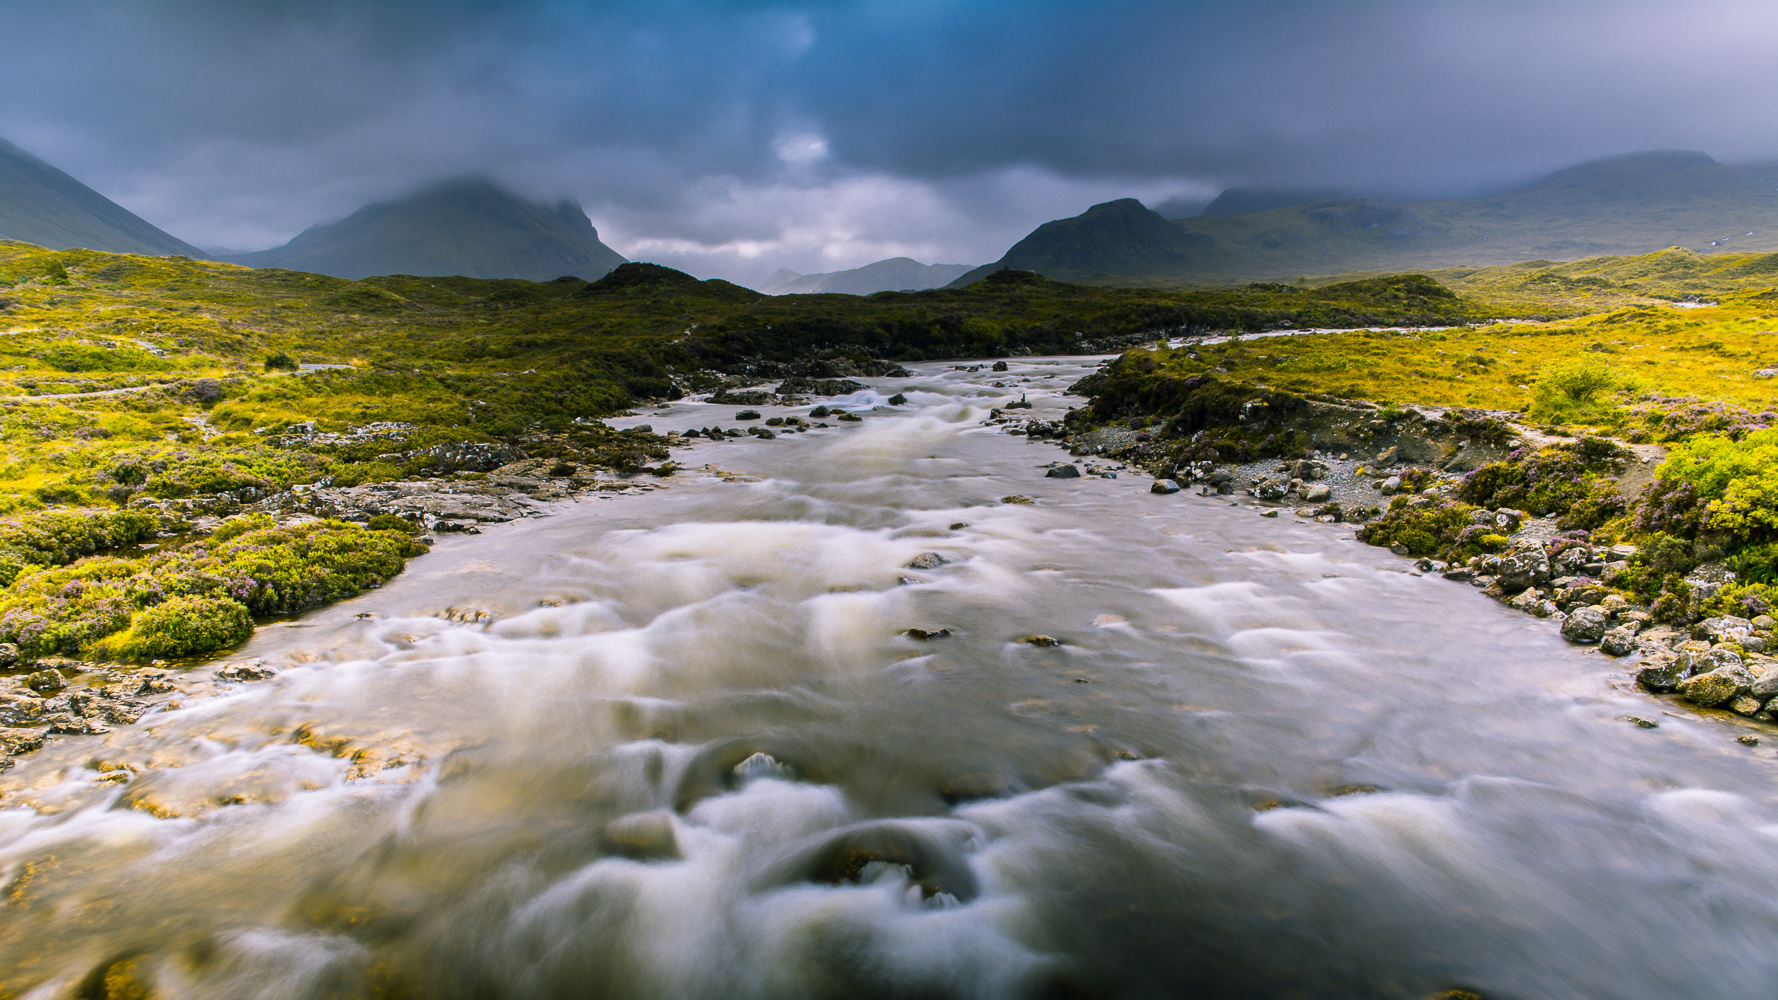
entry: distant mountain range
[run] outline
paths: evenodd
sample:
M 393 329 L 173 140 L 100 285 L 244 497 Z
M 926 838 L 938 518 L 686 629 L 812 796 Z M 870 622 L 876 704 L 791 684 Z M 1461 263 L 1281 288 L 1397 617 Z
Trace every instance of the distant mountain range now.
M 84 248 L 112 252 L 151 255 L 181 255 L 199 258 L 207 256 L 201 250 L 166 233 L 108 199 L 67 174 L 4 140 L 0 140 L 0 238 L 17 240 L 52 249 Z
M 1481 198 L 1398 203 L 1364 198 L 1307 200 L 1290 206 L 1230 211 L 1278 197 L 1276 193 L 1239 191 L 1213 202 L 1203 215 L 1172 221 L 1131 198 L 1096 205 L 1080 216 L 1045 223 L 1010 249 L 999 261 L 971 271 L 950 284 L 960 288 L 1002 268 L 1036 271 L 1052 279 L 1103 284 L 1204 285 L 1369 271 L 1400 271 L 1644 253 L 1676 245 L 1702 252 L 1778 250 L 1778 164 L 1725 165 L 1700 152 L 1664 151 L 1617 156 L 1560 171 L 1524 188 Z
M 357 279 L 374 275 L 461 276 L 480 278 L 523 278 L 542 282 L 569 274 L 594 281 L 627 260 L 599 241 L 596 230 L 579 205 L 567 200 L 552 206 L 519 199 L 481 178 L 446 181 L 402 198 L 367 205 L 341 221 L 312 227 L 282 246 L 265 251 L 227 255 L 226 260 L 254 267 L 278 267 Z
M 758 290 L 773 295 L 800 293 L 837 293 L 866 295 L 881 291 L 917 291 L 942 287 L 974 268 L 970 264 L 923 264 L 908 257 L 896 257 L 849 270 L 805 275 L 782 268 L 765 281 Z

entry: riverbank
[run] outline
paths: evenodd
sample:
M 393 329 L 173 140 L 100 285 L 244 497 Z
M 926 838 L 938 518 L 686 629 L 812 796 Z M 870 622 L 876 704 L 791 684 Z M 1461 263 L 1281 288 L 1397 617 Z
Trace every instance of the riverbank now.
M 1670 316 L 1646 312 L 1620 319 L 1607 342 L 1597 320 L 1432 332 L 1362 331 L 1252 342 L 1186 343 L 1128 352 L 1074 387 L 1090 404 L 1049 425 L 998 413 L 1008 432 L 1053 439 L 1080 455 L 1105 455 L 1144 467 L 1161 493 L 1197 486 L 1209 494 L 1244 495 L 1266 515 L 1357 525 L 1357 538 L 1414 560 L 1418 571 L 1468 584 L 1522 612 L 1559 621 L 1564 638 L 1624 660 L 1644 689 L 1769 723 L 1778 689 L 1773 581 L 1778 579 L 1778 489 L 1768 459 L 1778 451 L 1778 415 L 1762 353 L 1769 308 L 1760 292 Z M 1514 390 L 1525 400 L 1513 410 L 1453 405 Z M 1457 357 L 1457 371 L 1441 380 L 1404 381 L 1403 371 L 1422 377 L 1437 357 Z M 1712 358 L 1744 359 L 1737 368 L 1692 360 L 1700 336 Z

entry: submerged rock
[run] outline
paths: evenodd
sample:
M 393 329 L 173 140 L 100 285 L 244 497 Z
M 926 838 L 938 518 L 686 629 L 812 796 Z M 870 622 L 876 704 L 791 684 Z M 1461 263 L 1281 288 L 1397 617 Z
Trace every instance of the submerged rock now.
M 935 569 L 943 565 L 947 565 L 950 561 L 938 553 L 934 552 L 926 552 L 918 555 L 906 565 L 906 568 L 921 570 Z
M 28 675 L 24 681 L 25 685 L 32 690 L 41 693 L 47 693 L 61 690 L 67 687 L 66 679 L 57 671 L 45 669 Z
M 1035 634 L 1022 637 L 1017 641 L 1033 646 L 1045 648 L 1059 647 L 1064 644 L 1059 640 L 1047 635 Z

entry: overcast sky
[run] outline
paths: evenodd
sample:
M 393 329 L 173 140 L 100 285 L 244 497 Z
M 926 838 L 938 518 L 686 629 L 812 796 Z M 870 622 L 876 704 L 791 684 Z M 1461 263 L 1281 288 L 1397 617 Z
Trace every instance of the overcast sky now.
M 1010 2 L 632 3 L 322 0 L 0 0 L 0 133 L 177 236 L 202 246 L 259 249 L 435 178 L 482 172 L 529 196 L 579 200 L 614 250 L 706 275 L 755 282 L 782 265 L 804 272 L 845 268 L 892 256 L 971 264 L 993 260 L 1036 225 L 1117 196 L 1207 198 L 1235 184 L 1338 186 L 1398 196 L 1481 193 L 1592 157 L 1651 148 L 1699 148 L 1725 161 L 1778 159 L 1778 6 L 1773 0 L 1655 2 L 1366 0 L 1127 3 Z

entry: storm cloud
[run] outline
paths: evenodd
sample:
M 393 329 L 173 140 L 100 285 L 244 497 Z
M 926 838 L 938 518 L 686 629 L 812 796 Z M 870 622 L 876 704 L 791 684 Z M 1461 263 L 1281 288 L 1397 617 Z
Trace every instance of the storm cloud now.
M 52 4 L 0 2 L 0 132 L 176 235 L 201 245 L 256 249 L 431 179 L 479 172 L 532 196 L 580 200 L 614 249 L 704 274 L 754 282 L 779 266 L 825 271 L 901 254 L 932 262 L 986 262 L 1037 224 L 1116 196 L 1208 198 L 1228 185 L 1332 186 L 1396 196 L 1464 195 L 1501 187 L 1589 158 L 1649 148 L 1694 148 L 1726 160 L 1778 160 L 1778 11 L 1768 2 L 1444 2 L 1046 3 L 1036 2 L 718 3 L 76 1 Z

